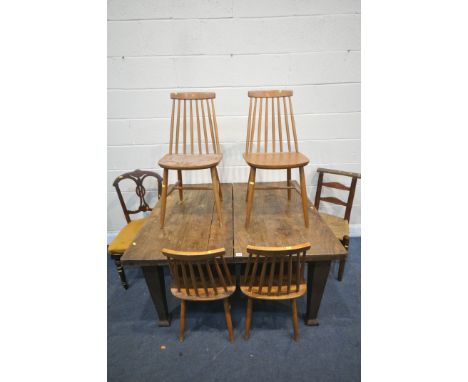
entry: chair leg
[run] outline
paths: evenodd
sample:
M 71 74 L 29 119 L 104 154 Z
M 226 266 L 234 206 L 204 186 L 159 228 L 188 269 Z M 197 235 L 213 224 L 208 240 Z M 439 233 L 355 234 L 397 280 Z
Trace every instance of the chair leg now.
M 287 186 L 290 187 L 291 185 L 291 170 L 289 167 L 287 170 Z M 288 198 L 288 200 L 291 200 L 291 189 L 288 188 L 287 192 Z
M 117 258 L 114 258 L 114 262 L 116 266 L 121 282 L 122 286 L 126 289 L 128 289 L 128 285 L 123 267 L 120 261 L 120 256 L 117 260 Z
M 250 222 L 250 218 L 253 202 L 255 183 L 256 169 L 255 167 L 251 167 L 250 172 L 248 188 L 248 193 L 247 206 L 246 215 L 245 226 L 247 229 Z
M 179 341 L 182 342 L 184 341 L 184 334 L 185 324 L 186 306 L 186 302 L 185 300 L 181 300 L 180 315 L 180 320 L 179 337 Z
M 217 214 L 220 226 L 222 226 L 221 202 L 219 196 L 219 191 L 220 185 L 217 178 L 216 171 L 216 169 L 217 168 L 213 167 L 209 170 L 211 170 L 211 174 L 213 191 L 214 195 Z
M 161 200 L 160 221 L 160 225 L 162 229 L 164 226 L 165 218 L 165 214 L 167 198 L 167 194 L 168 176 L 168 169 L 164 169 L 163 174 L 163 180 L 162 189 Z
M 178 186 L 180 187 L 178 191 L 179 191 L 179 199 L 182 203 L 183 199 L 183 191 L 182 189 L 183 185 L 182 174 L 182 170 L 177 170 L 178 182 Z
M 342 281 L 344 273 L 346 263 L 346 259 L 342 259 L 344 260 L 340 260 L 339 265 L 338 274 L 338 278 L 337 276 L 338 281 Z M 343 245 L 346 249 L 348 252 L 349 244 L 349 237 L 345 235 L 341 241 Z
M 234 342 L 234 338 L 232 322 L 230 307 L 229 300 L 228 298 L 225 298 L 223 301 L 225 316 L 227 326 L 229 334 L 229 339 L 231 343 Z
M 300 179 L 301 193 L 303 212 L 304 216 L 305 226 L 307 227 L 309 226 L 308 207 L 308 199 L 307 195 L 305 178 L 304 171 L 304 167 L 299 167 Z
M 346 260 L 340 260 L 339 265 L 338 274 L 338 278 L 337 276 L 338 281 L 342 281 L 345 268 Z
M 250 335 L 250 330 L 252 315 L 252 309 L 253 299 L 249 297 L 247 301 L 246 319 L 245 322 L 245 330 L 244 337 L 245 339 L 249 339 Z
M 221 201 L 223 200 L 222 191 L 221 184 L 219 176 L 219 174 L 216 167 L 215 166 L 217 180 L 219 185 L 219 196 Z
M 291 299 L 292 313 L 292 317 L 294 336 L 294 340 L 297 341 L 299 336 L 298 324 L 297 311 L 297 304 L 296 299 Z

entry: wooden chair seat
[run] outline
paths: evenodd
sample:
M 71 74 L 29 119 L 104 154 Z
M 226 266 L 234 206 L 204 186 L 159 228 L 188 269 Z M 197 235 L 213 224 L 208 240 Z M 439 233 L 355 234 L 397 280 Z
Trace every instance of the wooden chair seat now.
M 300 297 L 306 293 L 307 288 L 305 283 L 300 283 L 298 292 L 295 285 L 292 286 L 292 290 L 288 293 L 287 289 L 287 285 L 283 284 L 281 287 L 276 286 L 272 286 L 270 295 L 264 293 L 267 293 L 268 285 L 262 287 L 262 292 L 258 286 L 259 285 L 251 287 L 253 288 L 249 291 L 250 285 L 241 285 L 240 289 L 246 296 L 251 298 L 263 300 L 287 300 L 294 299 Z M 278 294 L 278 288 L 280 289 Z
M 222 159 L 222 154 L 178 154 L 167 154 L 162 157 L 158 163 L 160 167 L 167 169 L 187 170 L 204 169 L 215 167 L 219 164 Z
M 140 219 L 131 221 L 119 231 L 118 235 L 114 239 L 111 243 L 108 248 L 108 252 L 111 254 L 122 254 L 126 251 L 133 241 L 135 237 L 146 222 L 147 218 Z
M 343 241 L 344 236 L 349 236 L 349 225 L 348 221 L 342 218 L 336 216 L 323 213 L 319 212 L 320 216 L 329 227 L 332 231 L 336 238 Z
M 309 163 L 309 158 L 303 154 L 299 152 L 277 152 L 273 153 L 244 153 L 243 156 L 248 165 L 254 167 L 264 169 L 284 169 L 302 167 Z
M 200 301 L 208 301 L 219 300 L 224 299 L 230 296 L 235 292 L 236 286 L 234 285 L 227 285 L 226 290 L 221 286 L 216 288 L 216 292 L 213 287 L 207 287 L 207 291 L 203 288 L 197 288 L 197 293 L 194 288 L 189 288 L 188 292 L 184 289 L 180 289 L 180 291 L 176 288 L 171 288 L 171 293 L 176 297 L 183 300 Z M 200 281 L 196 282 L 201 285 Z

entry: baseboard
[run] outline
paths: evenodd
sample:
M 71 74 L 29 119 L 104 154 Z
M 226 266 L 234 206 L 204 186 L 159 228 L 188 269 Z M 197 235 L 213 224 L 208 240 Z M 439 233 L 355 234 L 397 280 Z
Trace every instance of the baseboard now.
M 361 224 L 350 224 L 350 228 L 349 226 L 350 232 L 350 237 L 360 237 L 361 235 Z
M 361 235 L 361 225 L 359 224 L 350 224 L 350 237 L 360 237 Z M 111 231 L 107 232 L 107 244 L 111 244 L 110 243 L 116 236 L 118 232 L 119 231 Z

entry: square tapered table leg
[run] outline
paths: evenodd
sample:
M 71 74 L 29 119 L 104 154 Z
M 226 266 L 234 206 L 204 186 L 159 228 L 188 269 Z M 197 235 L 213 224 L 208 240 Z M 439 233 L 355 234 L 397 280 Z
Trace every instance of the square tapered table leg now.
M 150 266 L 146 267 L 141 267 L 154 305 L 158 314 L 159 319 L 158 326 L 166 327 L 170 326 L 171 322 L 171 317 L 168 311 L 166 296 L 166 292 L 164 274 L 164 270 L 163 266 Z
M 327 282 L 331 261 L 318 261 L 316 262 L 308 262 L 307 271 L 307 310 L 305 318 L 305 324 L 311 326 L 315 326 L 319 325 L 317 317 L 324 290 Z

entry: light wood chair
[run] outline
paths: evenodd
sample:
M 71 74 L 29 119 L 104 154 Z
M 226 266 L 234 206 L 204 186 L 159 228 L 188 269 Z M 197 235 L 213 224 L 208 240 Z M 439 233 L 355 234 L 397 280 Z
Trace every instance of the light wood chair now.
M 218 172 L 216 166 L 222 161 L 214 103 L 215 93 L 197 92 L 189 93 L 171 93 L 172 107 L 170 130 L 169 153 L 162 157 L 158 163 L 163 169 L 163 182 L 162 187 L 160 225 L 164 228 L 167 196 L 176 188 L 179 193 L 179 199 L 183 202 L 183 190 L 196 189 L 213 190 L 218 220 L 222 225 L 221 212 L 221 204 L 222 196 Z M 212 181 L 212 188 L 195 186 L 189 187 L 183 185 L 182 170 L 199 170 L 201 169 L 210 169 Z M 169 192 L 167 188 L 169 170 L 177 170 L 178 181 Z
M 342 243 L 344 247 L 348 250 L 349 246 L 349 222 L 351 214 L 357 182 L 362 176 L 358 173 L 349 172 L 322 168 L 318 168 L 317 171 L 319 174 L 315 199 L 315 207 L 318 211 L 321 201 L 343 206 L 345 207 L 344 217 L 342 218 L 321 212 L 319 212 L 320 216 L 330 228 L 334 234 Z M 346 202 L 338 198 L 331 196 L 322 197 L 322 189 L 323 187 L 336 189 L 346 191 L 348 191 L 348 198 Z M 338 182 L 323 182 L 324 174 L 329 174 L 343 176 L 351 178 L 351 182 L 349 186 L 343 184 Z M 340 260 L 338 274 L 338 280 L 341 281 L 343 277 L 346 261 L 347 260 Z
M 133 240 L 147 220 L 147 218 L 143 218 L 132 220 L 130 216 L 136 214 L 153 210 L 145 199 L 146 191 L 143 183 L 146 178 L 156 178 L 157 184 L 158 200 L 161 194 L 161 189 L 162 179 L 160 175 L 151 171 L 143 171 L 138 169 L 131 172 L 124 173 L 116 178 L 113 183 L 117 193 L 127 223 L 120 231 L 108 247 L 108 252 L 114 261 L 123 286 L 127 290 L 128 285 L 123 267 L 119 260 L 131 244 Z M 132 180 L 136 185 L 135 192 L 139 199 L 139 207 L 135 210 L 128 209 L 121 191 L 119 183 L 124 180 Z
M 269 247 L 247 246 L 247 251 L 249 255 L 248 260 L 241 278 L 241 291 L 248 297 L 245 326 L 245 338 L 248 339 L 250 335 L 250 329 L 252 317 L 252 309 L 253 299 L 268 300 L 291 300 L 294 340 L 298 341 L 298 324 L 296 299 L 300 297 L 306 293 L 307 287 L 304 277 L 305 258 L 306 252 L 311 247 L 310 243 L 304 243 L 293 246 L 283 247 Z
M 228 267 L 224 256 L 225 252 L 225 248 L 221 248 L 202 252 L 186 252 L 176 251 L 169 249 L 162 249 L 162 253 L 168 258 L 169 266 L 172 280 L 171 285 L 171 293 L 177 298 L 181 299 L 181 306 L 179 339 L 182 343 L 184 339 L 185 318 L 186 310 L 186 301 L 206 301 L 223 300 L 224 309 L 230 342 L 234 342 L 234 337 L 230 310 L 229 297 L 235 292 L 236 284 L 234 277 L 232 276 Z
M 291 98 L 294 93 L 290 90 L 272 90 L 268 91 L 248 91 L 250 101 L 245 152 L 243 156 L 250 168 L 247 193 L 247 208 L 245 226 L 248 227 L 253 203 L 254 189 L 272 189 L 265 187 L 255 187 L 256 169 L 287 170 L 287 186 L 278 188 L 287 189 L 288 200 L 291 200 L 291 189 L 297 189 L 291 185 L 291 169 L 298 168 L 300 176 L 300 188 L 305 226 L 309 226 L 308 209 L 308 201 L 304 171 L 304 167 L 309 163 L 308 157 L 299 152 L 294 116 Z

